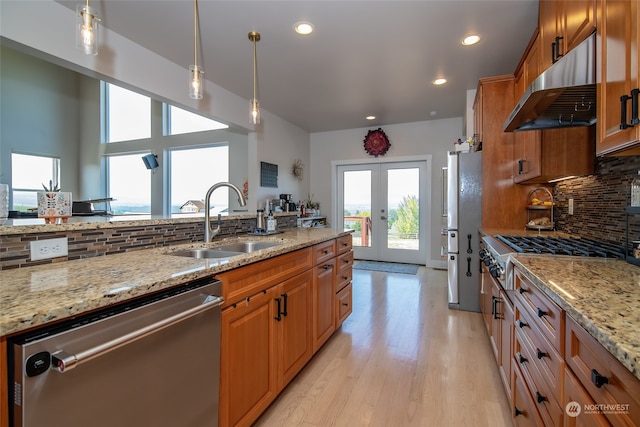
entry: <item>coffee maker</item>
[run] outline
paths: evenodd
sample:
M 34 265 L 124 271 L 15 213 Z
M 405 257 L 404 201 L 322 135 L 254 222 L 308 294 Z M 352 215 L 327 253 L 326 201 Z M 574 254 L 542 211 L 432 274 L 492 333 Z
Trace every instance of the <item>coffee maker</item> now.
M 284 212 L 291 212 L 296 211 L 297 208 L 295 203 L 291 201 L 293 200 L 292 194 L 281 194 L 279 195 L 280 199 L 280 204 Z

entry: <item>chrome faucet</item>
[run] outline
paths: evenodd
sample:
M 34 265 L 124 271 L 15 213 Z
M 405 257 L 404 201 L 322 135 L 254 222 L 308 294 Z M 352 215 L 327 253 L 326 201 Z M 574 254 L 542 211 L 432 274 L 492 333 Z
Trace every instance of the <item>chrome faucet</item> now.
M 235 190 L 238 195 L 238 201 L 242 207 L 246 205 L 246 201 L 240 189 L 235 185 L 228 182 L 219 182 L 210 187 L 205 196 L 205 213 L 204 236 L 204 241 L 207 243 L 211 241 L 220 231 L 221 219 L 221 215 L 218 214 L 217 228 L 214 229 L 210 224 L 210 201 L 212 193 L 218 188 L 225 186 Z

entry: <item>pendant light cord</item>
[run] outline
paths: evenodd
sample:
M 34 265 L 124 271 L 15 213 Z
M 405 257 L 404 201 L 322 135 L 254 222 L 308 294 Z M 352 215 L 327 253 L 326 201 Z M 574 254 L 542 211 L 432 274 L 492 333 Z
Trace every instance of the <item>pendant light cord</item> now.
M 194 64 L 197 70 L 197 64 L 198 66 L 197 59 L 197 0 L 194 0 Z
M 254 99 L 257 99 L 256 92 L 257 94 L 257 53 L 256 46 L 257 40 L 254 36 L 253 45 L 254 43 L 254 58 L 253 81 L 254 85 L 253 96 Z

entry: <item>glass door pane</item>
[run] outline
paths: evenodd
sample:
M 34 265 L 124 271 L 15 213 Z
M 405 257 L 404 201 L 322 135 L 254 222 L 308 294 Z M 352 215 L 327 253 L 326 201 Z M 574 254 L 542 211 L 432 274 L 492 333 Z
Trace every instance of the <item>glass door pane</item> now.
M 343 173 L 343 222 L 345 230 L 354 230 L 353 237 L 353 247 L 372 247 L 372 230 L 371 213 L 372 209 L 371 178 L 372 170 L 350 170 Z
M 419 250 L 420 213 L 419 198 L 419 168 L 404 168 L 402 169 L 387 169 L 387 176 L 387 249 L 398 249 Z

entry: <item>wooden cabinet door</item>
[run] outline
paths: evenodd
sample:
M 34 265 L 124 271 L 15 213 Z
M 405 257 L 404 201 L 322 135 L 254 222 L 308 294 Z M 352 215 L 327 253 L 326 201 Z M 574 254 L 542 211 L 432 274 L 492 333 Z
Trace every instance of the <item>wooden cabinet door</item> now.
M 539 26 L 541 38 L 542 54 L 540 58 L 541 72 L 553 64 L 553 57 L 557 60 L 587 38 L 596 28 L 596 0 L 540 0 L 539 5 Z M 552 43 L 559 43 L 555 56 L 552 50 Z
M 275 317 L 277 313 L 275 308 L 274 299 L 277 295 L 273 287 L 225 309 L 222 313 L 221 348 L 221 374 L 219 420 L 221 426 L 250 426 L 277 396 L 277 365 L 275 343 L 276 324 Z
M 492 316 L 492 281 L 490 273 L 487 267 L 483 265 L 482 269 L 480 293 L 480 302 L 482 315 L 483 319 L 488 335 L 491 336 Z
M 335 277 L 336 259 L 334 258 L 319 265 L 314 268 L 313 291 L 313 345 L 314 353 L 322 346 L 335 330 Z
M 600 0 L 598 11 L 598 24 L 600 65 L 599 82 L 597 93 L 597 128 L 596 149 L 598 155 L 609 154 L 635 146 L 640 138 L 640 125 L 621 129 L 621 115 L 622 109 L 621 96 L 630 94 L 631 89 L 638 88 L 639 61 L 638 56 L 638 21 L 639 17 L 637 1 Z M 629 122 L 631 103 L 627 103 L 627 122 Z M 640 150 L 636 149 L 628 154 L 639 154 Z
M 596 0 L 564 0 L 561 21 L 561 25 L 563 29 L 564 45 L 563 53 L 570 51 L 592 34 L 596 28 Z
M 312 318 L 312 300 L 313 272 L 309 270 L 282 283 L 277 290 L 275 298 L 280 298 L 281 310 L 280 321 L 277 321 L 278 333 L 279 364 L 278 373 L 278 390 L 284 388 L 312 357 L 313 353 Z
M 557 36 L 561 36 L 562 31 L 561 22 L 557 17 L 560 15 L 562 6 L 560 0 L 539 0 L 539 23 L 540 45 L 540 55 L 539 57 L 540 71 L 543 71 L 552 65 L 553 51 L 552 44 Z
M 514 328 L 514 308 L 505 291 L 501 290 L 500 294 L 501 304 L 501 325 L 500 352 L 499 369 L 505 389 L 510 401 L 512 396 L 511 383 L 511 379 L 513 352 Z
M 336 295 L 336 328 L 340 327 L 346 318 L 351 314 L 352 310 L 352 284 L 350 283 L 339 291 Z
M 567 367 L 564 370 L 564 387 L 563 400 L 560 406 L 565 407 L 566 415 L 564 418 L 564 427 L 608 427 L 611 425 L 607 420 L 605 416 L 599 413 L 580 414 L 586 405 L 594 405 L 595 403 L 584 388 Z
M 491 298 L 492 304 L 491 331 L 490 340 L 492 349 L 497 362 L 500 363 L 500 348 L 501 344 L 500 340 L 501 336 L 500 309 L 500 286 L 493 278 L 491 281 Z
M 514 380 L 514 385 L 512 401 L 513 403 L 513 409 L 514 425 L 518 427 L 538 427 L 544 425 L 526 385 L 519 368 L 515 367 L 513 370 Z

